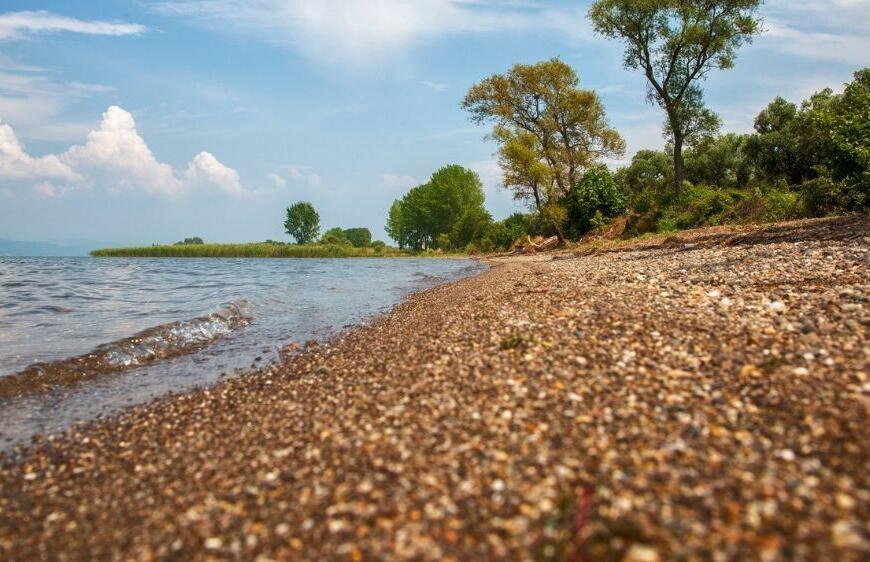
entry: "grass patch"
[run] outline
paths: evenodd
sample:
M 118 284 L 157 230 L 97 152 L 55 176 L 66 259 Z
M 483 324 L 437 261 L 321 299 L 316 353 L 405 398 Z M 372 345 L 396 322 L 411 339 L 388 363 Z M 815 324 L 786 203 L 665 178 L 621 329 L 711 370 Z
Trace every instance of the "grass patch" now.
M 300 245 L 265 243 L 219 244 L 199 244 L 161 245 L 136 247 L 98 249 L 91 252 L 93 257 L 123 257 L 214 258 L 337 258 L 425 256 L 434 254 L 421 254 L 389 247 L 369 247 L 359 248 L 344 244 L 318 244 Z

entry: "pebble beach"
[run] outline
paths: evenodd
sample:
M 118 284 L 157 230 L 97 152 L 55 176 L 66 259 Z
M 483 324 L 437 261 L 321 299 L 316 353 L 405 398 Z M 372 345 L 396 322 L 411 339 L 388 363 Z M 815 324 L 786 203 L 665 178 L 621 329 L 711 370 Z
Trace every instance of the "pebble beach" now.
M 860 215 L 766 226 L 697 230 L 664 238 L 550 254 L 494 258 L 486 273 L 415 294 L 387 315 L 320 345 L 312 345 L 278 365 L 196 391 L 171 395 L 50 437 L 36 438 L 28 448 L 0 458 L 0 560 L 521 560 L 654 562 L 668 560 L 867 560 L 870 556 L 870 345 L 870 218 Z

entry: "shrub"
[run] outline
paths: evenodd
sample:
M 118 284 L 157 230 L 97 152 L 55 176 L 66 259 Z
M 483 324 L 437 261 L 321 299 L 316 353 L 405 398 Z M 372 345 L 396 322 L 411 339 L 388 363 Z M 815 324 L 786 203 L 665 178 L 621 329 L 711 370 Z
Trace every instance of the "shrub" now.
M 798 204 L 799 200 L 798 194 L 784 186 L 777 186 L 767 190 L 761 196 L 763 204 L 762 219 L 765 222 L 775 222 L 795 218 L 802 214 Z
M 493 248 L 503 250 L 510 249 L 514 243 L 529 234 L 530 217 L 521 213 L 516 213 L 503 220 L 495 222 L 491 227 L 487 238 Z
M 569 227 L 575 235 L 581 235 L 593 228 L 592 221 L 599 213 L 602 219 L 617 216 L 625 212 L 627 200 L 622 188 L 613 175 L 605 166 L 599 166 L 588 171 L 581 179 L 568 202 L 568 211 Z
M 371 245 L 372 235 L 368 228 L 362 227 L 344 229 L 343 234 L 347 241 L 355 247 L 361 248 L 362 247 L 367 247 Z
M 685 184 L 680 197 L 676 200 L 665 206 L 657 224 L 657 231 L 662 232 L 669 232 L 701 226 L 710 226 L 722 224 L 736 219 L 738 214 L 736 210 L 739 204 L 746 199 L 746 192 L 734 189 L 726 189 L 714 186 Z

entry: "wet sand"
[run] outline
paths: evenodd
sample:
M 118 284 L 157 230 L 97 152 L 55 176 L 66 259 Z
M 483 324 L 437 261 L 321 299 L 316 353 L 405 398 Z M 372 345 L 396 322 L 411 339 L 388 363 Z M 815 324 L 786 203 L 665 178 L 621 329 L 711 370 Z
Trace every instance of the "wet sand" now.
M 0 467 L 0 560 L 66 559 L 417 560 L 860 560 L 870 557 L 870 441 L 866 438 L 870 399 L 867 334 L 870 316 L 870 219 L 861 216 L 738 230 L 717 229 L 591 252 L 504 259 L 480 276 L 416 294 L 387 317 L 303 353 L 278 368 L 154 402 L 37 443 Z

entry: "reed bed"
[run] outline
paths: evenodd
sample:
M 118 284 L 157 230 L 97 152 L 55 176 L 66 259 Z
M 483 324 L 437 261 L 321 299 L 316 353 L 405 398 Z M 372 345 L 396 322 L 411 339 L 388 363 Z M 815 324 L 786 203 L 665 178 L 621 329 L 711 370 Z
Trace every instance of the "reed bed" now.
M 359 248 L 347 245 L 316 244 L 300 245 L 263 243 L 243 243 L 239 244 L 198 244 L 164 245 L 98 249 L 91 252 L 92 257 L 170 257 L 201 258 L 205 257 L 224 258 L 341 258 L 364 257 L 397 257 L 418 255 L 412 252 L 389 247 L 373 248 Z

